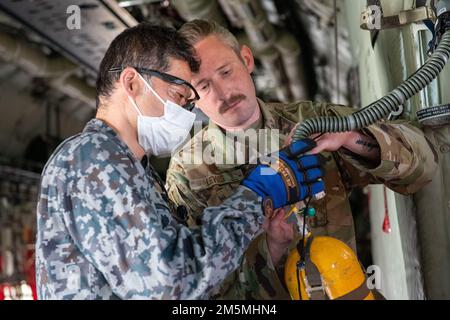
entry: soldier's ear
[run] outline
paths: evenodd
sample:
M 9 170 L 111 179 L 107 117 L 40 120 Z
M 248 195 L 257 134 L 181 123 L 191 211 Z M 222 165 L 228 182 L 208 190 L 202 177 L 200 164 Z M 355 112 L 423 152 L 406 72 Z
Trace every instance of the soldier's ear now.
M 244 45 L 241 46 L 240 55 L 247 69 L 250 74 L 253 72 L 254 68 L 254 58 L 251 50 L 248 46 Z
M 122 71 L 119 79 L 120 85 L 125 91 L 127 95 L 133 97 L 131 98 L 136 98 L 136 97 L 140 91 L 142 84 L 140 80 L 139 82 L 139 77 L 136 70 L 133 68 L 127 67 Z

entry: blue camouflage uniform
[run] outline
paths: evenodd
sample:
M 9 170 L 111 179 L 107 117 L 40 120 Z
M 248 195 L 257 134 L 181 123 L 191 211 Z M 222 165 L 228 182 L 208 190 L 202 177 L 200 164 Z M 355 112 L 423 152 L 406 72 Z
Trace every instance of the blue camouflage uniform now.
M 200 227 L 188 228 L 177 221 L 173 206 L 168 202 L 151 166 L 141 164 L 113 129 L 99 119 L 93 119 L 86 126 L 83 132 L 68 139 L 59 146 L 47 163 L 42 174 L 41 186 L 37 209 L 38 229 L 36 248 L 36 267 L 38 294 L 39 299 L 193 299 L 206 298 L 209 291 L 239 266 L 241 258 L 250 242 L 260 234 L 264 218 L 261 206 L 261 198 L 245 187 L 240 186 L 232 196 L 221 205 L 205 209 Z

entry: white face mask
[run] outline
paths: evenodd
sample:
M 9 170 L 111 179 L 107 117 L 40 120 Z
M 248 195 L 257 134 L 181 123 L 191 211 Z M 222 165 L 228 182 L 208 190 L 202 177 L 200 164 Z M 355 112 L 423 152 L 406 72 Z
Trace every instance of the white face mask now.
M 138 113 L 137 129 L 138 133 L 138 142 L 147 154 L 161 157 L 170 156 L 185 142 L 196 117 L 194 113 L 188 111 L 180 106 L 169 100 L 164 101 L 140 74 L 139 75 L 144 82 L 146 86 L 164 105 L 164 114 L 160 117 L 148 117 L 143 115 L 137 106 L 136 102 L 129 96 L 128 97 Z

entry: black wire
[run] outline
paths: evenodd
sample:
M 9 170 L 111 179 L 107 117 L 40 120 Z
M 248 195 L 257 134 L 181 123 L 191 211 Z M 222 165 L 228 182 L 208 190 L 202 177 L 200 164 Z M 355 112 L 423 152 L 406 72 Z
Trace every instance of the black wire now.
M 301 291 L 299 267 L 304 263 L 305 255 L 305 244 L 306 220 L 306 216 L 309 206 L 310 200 L 311 202 L 311 198 L 312 197 L 308 198 L 307 202 L 302 214 L 303 218 L 302 237 L 302 239 L 300 245 L 300 259 L 297 264 L 296 272 L 297 278 L 297 283 L 299 295 L 299 300 L 303 300 Z M 318 136 L 312 139 L 315 141 L 325 134 L 325 132 L 321 132 Z
M 300 245 L 300 250 L 299 255 L 300 253 L 300 259 L 298 263 L 297 264 L 297 281 L 299 296 L 299 300 L 303 300 L 301 291 L 300 282 L 299 268 L 303 263 L 304 265 L 305 255 L 305 242 L 306 220 L 306 216 L 311 198 L 308 198 L 308 200 L 302 214 L 303 218 L 302 235 L 302 239 Z

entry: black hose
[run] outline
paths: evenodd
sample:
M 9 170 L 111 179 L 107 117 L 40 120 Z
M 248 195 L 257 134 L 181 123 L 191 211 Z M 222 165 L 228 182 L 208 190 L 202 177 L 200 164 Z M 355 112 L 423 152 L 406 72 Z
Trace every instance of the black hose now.
M 392 112 L 397 110 L 399 106 L 419 92 L 436 78 L 443 69 L 450 57 L 450 29 L 444 33 L 440 42 L 435 51 L 425 63 L 425 64 L 399 86 L 388 94 L 370 105 L 350 115 L 343 117 L 320 117 L 308 119 L 301 123 L 297 128 L 293 136 L 293 140 L 300 140 L 309 136 L 315 133 L 352 131 L 361 129 L 378 121 L 387 116 Z

